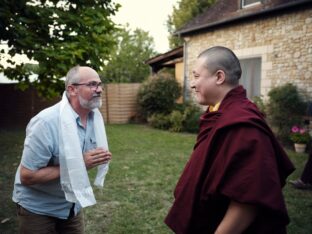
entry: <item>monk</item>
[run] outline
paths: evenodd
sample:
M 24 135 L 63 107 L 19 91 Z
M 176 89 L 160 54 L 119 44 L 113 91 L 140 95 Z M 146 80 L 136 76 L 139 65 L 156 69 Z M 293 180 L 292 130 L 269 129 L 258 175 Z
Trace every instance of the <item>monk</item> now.
M 177 234 L 217 233 L 272 234 L 286 233 L 286 227 L 289 222 L 287 211 L 282 192 L 282 188 L 288 175 L 294 171 L 293 165 L 265 121 L 264 116 L 258 109 L 246 96 L 246 90 L 238 84 L 241 76 L 241 67 L 238 59 L 234 53 L 228 48 L 218 46 L 207 49 L 199 55 L 193 72 L 194 78 L 191 83 L 191 88 L 195 91 L 197 103 L 208 106 L 207 111 L 200 117 L 200 130 L 191 157 L 187 163 L 174 191 L 175 200 L 165 220 L 166 224 Z

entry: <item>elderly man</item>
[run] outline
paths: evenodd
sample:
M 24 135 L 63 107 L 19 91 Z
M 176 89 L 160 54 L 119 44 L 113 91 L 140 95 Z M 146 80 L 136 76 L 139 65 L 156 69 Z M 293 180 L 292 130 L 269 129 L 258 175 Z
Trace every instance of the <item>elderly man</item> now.
M 95 204 L 94 194 L 88 178 L 87 170 L 99 165 L 96 181 L 96 185 L 103 185 L 104 179 L 108 164 L 111 158 L 111 154 L 108 150 L 106 135 L 103 119 L 98 109 L 101 105 L 101 96 L 102 90 L 101 81 L 96 71 L 89 67 L 76 66 L 67 73 L 64 93 L 61 101 L 55 105 L 45 109 L 31 119 L 27 127 L 26 136 L 21 162 L 16 174 L 13 195 L 13 200 L 17 205 L 20 233 L 84 233 L 83 217 L 81 208 Z
M 283 149 L 279 144 L 256 106 L 246 98 L 246 91 L 239 83 L 241 72 L 239 60 L 232 51 L 224 47 L 217 46 L 204 51 L 199 55 L 193 72 L 194 78 L 191 83 L 196 95 L 196 99 L 199 104 L 209 106 L 206 112 L 200 117 L 200 130 L 191 156 L 179 180 L 174 193 L 175 200 L 171 209 L 165 220 L 166 224 L 176 233 L 188 233 L 192 234 L 203 233 L 228 233 L 233 234 L 240 233 L 261 234 L 286 233 L 286 226 L 289 221 L 282 193 L 286 178 L 294 169 Z

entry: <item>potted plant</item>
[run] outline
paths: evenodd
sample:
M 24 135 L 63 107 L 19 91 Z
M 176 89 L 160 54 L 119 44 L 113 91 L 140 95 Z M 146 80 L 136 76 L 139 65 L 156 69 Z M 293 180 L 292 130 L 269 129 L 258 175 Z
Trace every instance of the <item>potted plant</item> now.
M 310 141 L 311 140 L 311 136 L 310 136 L 308 131 L 304 128 L 299 127 L 299 126 L 296 125 L 292 127 L 290 136 L 290 140 L 294 143 L 295 151 L 299 153 L 301 153 L 305 152 L 306 146 Z

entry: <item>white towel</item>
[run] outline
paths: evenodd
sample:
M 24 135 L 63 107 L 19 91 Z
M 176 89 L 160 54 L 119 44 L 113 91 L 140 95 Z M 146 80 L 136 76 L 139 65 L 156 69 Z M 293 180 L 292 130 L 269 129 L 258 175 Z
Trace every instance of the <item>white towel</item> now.
M 70 202 L 79 202 L 82 207 L 92 206 L 96 203 L 92 188 L 90 184 L 86 167 L 84 161 L 79 139 L 76 120 L 75 117 L 74 112 L 64 91 L 60 106 L 60 127 L 59 141 L 60 143 L 59 147 L 60 157 L 60 173 L 62 189 L 65 193 L 66 200 Z M 108 151 L 108 146 L 104 122 L 101 114 L 98 109 L 94 109 L 94 128 L 97 147 L 102 147 Z M 109 165 L 108 163 L 99 166 L 96 178 L 94 184 L 103 187 L 105 176 L 108 170 Z

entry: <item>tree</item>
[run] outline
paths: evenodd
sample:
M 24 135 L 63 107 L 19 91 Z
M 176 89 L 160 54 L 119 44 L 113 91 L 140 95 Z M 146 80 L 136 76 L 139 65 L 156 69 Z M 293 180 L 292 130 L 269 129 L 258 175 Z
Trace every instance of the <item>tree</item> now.
M 149 36 L 148 32 L 138 29 L 132 31 L 128 29 L 128 24 L 126 27 L 119 30 L 114 33 L 114 37 L 117 43 L 113 50 L 110 54 L 110 58 L 108 62 L 104 68 L 103 74 L 103 78 L 111 82 L 115 82 L 120 83 L 120 82 L 129 83 L 141 82 L 148 77 L 150 73 L 150 69 L 148 65 L 143 62 L 156 54 L 153 48 L 154 44 L 153 38 Z
M 9 48 L 8 52 L 11 57 L 17 54 L 23 54 L 38 64 L 36 71 L 38 78 L 32 83 L 38 90 L 40 94 L 46 97 L 52 97 L 58 95 L 60 91 L 64 89 L 62 80 L 69 68 L 77 64 L 90 66 L 97 70 L 101 70 L 104 62 L 107 58 L 114 43 L 114 41 L 111 35 L 117 28 L 109 16 L 114 14 L 118 10 L 119 4 L 112 3 L 112 0 L 69 0 L 65 1 L 47 0 L 17 0 L 13 1 L 9 0 L 0 0 L 0 40 L 7 42 Z M 0 64 L 0 72 L 3 72 L 9 79 L 18 80 L 21 87 L 28 87 L 30 84 L 29 76 L 35 71 L 25 67 L 25 62 L 17 65 L 12 58 L 7 60 L 13 67 L 5 67 Z
M 173 35 L 175 31 L 176 31 L 183 26 L 189 21 L 206 10 L 206 8 L 212 5 L 215 1 L 213 0 L 180 0 L 177 7 L 174 7 L 172 15 L 168 17 L 167 23 L 167 27 L 170 35 L 169 38 L 169 43 L 171 48 L 174 48 L 179 46 L 183 44 L 183 43 L 182 39 L 177 37 Z

